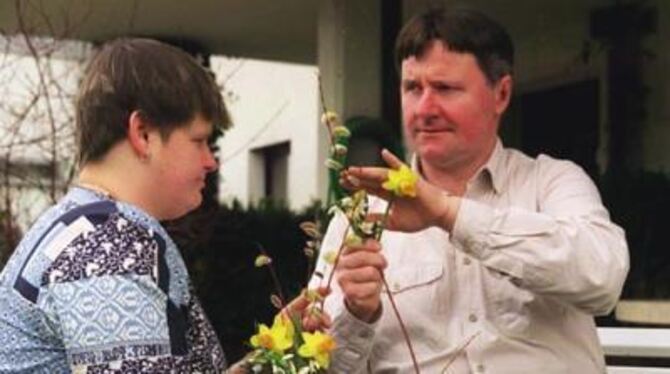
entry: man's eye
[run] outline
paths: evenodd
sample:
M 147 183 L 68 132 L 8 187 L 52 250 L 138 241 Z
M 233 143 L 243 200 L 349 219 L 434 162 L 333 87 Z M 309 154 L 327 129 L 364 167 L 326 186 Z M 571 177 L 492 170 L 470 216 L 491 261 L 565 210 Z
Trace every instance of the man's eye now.
M 403 90 L 406 92 L 419 92 L 421 88 L 420 85 L 417 84 L 413 82 L 408 82 L 410 83 L 405 83 L 403 86 Z
M 433 85 L 433 89 L 439 92 L 447 92 L 453 89 L 453 87 L 447 84 L 438 83 Z

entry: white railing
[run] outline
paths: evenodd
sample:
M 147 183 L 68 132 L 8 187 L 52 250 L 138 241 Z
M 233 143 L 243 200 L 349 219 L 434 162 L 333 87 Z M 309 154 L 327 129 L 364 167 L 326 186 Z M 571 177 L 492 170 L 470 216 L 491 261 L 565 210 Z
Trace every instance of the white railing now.
M 603 327 L 598 329 L 598 333 L 606 356 L 615 357 L 624 357 L 670 359 L 670 328 L 613 328 Z M 656 368 L 625 366 L 611 366 L 607 368 L 609 374 L 670 374 L 670 367 L 665 368 Z

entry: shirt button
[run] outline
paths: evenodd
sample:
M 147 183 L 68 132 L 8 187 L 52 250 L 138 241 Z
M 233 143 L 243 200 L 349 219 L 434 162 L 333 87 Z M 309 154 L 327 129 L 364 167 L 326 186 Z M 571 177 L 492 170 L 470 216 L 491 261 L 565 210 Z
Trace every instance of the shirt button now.
M 471 259 L 469 257 L 465 257 L 463 261 L 464 265 L 470 265 L 471 263 Z
M 478 364 L 476 367 L 476 371 L 480 373 L 483 373 L 485 370 L 485 366 L 482 364 Z
M 474 314 L 470 314 L 468 318 L 469 321 L 473 323 L 477 322 L 478 319 L 476 315 Z

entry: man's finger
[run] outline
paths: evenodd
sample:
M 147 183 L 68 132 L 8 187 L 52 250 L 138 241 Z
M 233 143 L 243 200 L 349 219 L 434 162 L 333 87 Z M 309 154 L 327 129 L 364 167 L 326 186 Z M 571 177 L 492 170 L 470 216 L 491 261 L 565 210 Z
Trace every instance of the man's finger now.
M 338 263 L 338 269 L 355 269 L 367 266 L 373 267 L 379 270 L 386 269 L 387 263 L 384 257 L 376 254 L 372 254 L 368 252 L 358 251 L 359 252 L 348 253 L 344 253 L 341 257 Z
M 379 268 L 372 265 L 353 269 L 347 269 L 342 271 L 338 273 L 338 280 L 341 282 L 347 282 L 356 284 L 373 283 L 380 283 L 382 279 L 382 276 Z
M 382 248 L 381 244 L 377 241 L 372 239 L 366 239 L 363 243 L 359 244 L 353 244 L 345 245 L 342 251 L 342 256 L 349 256 L 353 253 L 359 253 L 357 252 L 365 253 L 368 255 L 377 253 L 381 252 Z
M 370 299 L 376 299 L 379 297 L 382 287 L 381 283 L 373 281 L 369 282 L 351 282 L 348 280 L 338 279 L 338 283 L 339 283 L 345 298 L 350 301 L 354 301 L 363 302 Z
M 383 159 L 386 163 L 388 165 L 393 169 L 398 169 L 404 164 L 401 160 L 388 150 L 387 149 L 383 149 L 381 155 Z
M 365 182 L 375 184 L 380 184 L 387 180 L 388 174 L 388 169 L 379 167 L 372 167 L 350 166 L 344 173 L 345 178 L 350 182 L 355 185 L 357 182 L 361 183 Z
M 349 245 L 345 246 L 343 250 L 343 254 L 348 254 L 358 252 L 370 252 L 375 253 L 381 251 L 381 245 L 379 242 L 372 239 L 367 239 L 364 243 L 356 245 Z
M 375 196 L 379 197 L 385 200 L 390 200 L 392 196 L 390 192 L 385 190 L 380 187 L 381 183 L 370 183 L 362 182 L 361 180 L 353 181 L 350 179 L 345 179 L 345 177 L 341 177 L 339 182 L 344 188 L 350 191 L 364 190 L 368 193 Z

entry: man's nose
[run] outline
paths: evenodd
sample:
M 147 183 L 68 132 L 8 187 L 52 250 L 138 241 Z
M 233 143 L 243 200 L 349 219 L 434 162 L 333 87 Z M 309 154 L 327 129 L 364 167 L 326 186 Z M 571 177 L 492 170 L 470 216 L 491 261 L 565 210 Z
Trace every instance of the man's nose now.
M 421 115 L 431 115 L 435 113 L 436 106 L 435 97 L 435 93 L 430 89 L 425 89 L 422 93 L 417 103 L 416 110 L 416 114 Z

